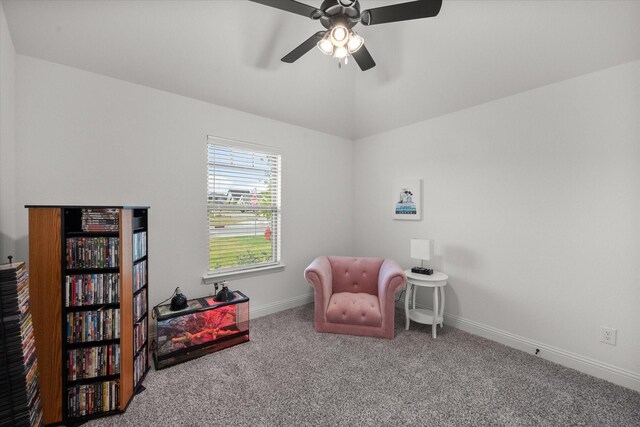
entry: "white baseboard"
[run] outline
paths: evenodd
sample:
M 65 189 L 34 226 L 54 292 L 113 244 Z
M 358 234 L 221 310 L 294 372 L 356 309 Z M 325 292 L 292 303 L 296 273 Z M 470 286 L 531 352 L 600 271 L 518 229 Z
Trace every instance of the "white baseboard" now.
M 571 352 L 520 336 L 452 314 L 445 313 L 445 324 L 462 330 L 532 354 L 539 350 L 538 356 L 550 361 L 611 382 L 618 385 L 640 392 L 640 374 L 633 372 Z
M 314 295 L 312 294 L 302 295 L 283 300 L 276 302 L 258 306 L 256 307 L 250 305 L 250 319 L 257 318 L 285 310 L 310 303 L 314 301 Z

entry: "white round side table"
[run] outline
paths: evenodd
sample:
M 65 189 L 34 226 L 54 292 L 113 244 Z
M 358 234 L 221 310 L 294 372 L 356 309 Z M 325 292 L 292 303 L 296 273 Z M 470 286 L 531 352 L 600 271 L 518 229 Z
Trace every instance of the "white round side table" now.
M 432 336 L 436 339 L 436 333 L 437 325 L 443 326 L 443 319 L 445 297 L 443 288 L 447 284 L 448 276 L 442 272 L 434 271 L 432 275 L 427 275 L 410 272 L 411 270 L 404 270 L 407 277 L 407 290 L 405 300 L 406 330 L 409 330 L 410 319 L 419 323 L 432 325 Z M 433 310 L 420 308 L 415 308 L 416 294 L 416 287 L 424 287 L 433 289 Z

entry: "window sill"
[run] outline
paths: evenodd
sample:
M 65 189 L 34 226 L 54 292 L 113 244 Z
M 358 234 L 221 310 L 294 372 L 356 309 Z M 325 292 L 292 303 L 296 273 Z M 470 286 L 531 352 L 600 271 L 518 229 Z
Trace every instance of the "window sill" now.
M 282 264 L 274 265 L 256 268 L 238 271 L 233 271 L 211 274 L 205 274 L 202 276 L 203 280 L 203 284 L 210 285 L 214 284 L 214 283 L 229 279 L 240 279 L 259 275 L 268 274 L 284 271 L 286 265 Z

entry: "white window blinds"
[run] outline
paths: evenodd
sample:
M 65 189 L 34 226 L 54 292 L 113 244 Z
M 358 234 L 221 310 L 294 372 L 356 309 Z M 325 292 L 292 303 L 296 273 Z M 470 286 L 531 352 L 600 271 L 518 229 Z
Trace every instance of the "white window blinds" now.
M 246 270 L 280 263 L 280 185 L 281 155 L 277 152 L 269 148 L 208 136 L 208 170 L 207 179 L 209 246 L 209 269 L 211 273 Z

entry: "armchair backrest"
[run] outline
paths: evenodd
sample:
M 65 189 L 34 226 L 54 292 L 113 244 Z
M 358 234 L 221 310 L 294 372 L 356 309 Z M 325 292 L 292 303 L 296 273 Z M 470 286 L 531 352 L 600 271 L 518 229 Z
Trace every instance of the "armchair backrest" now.
M 379 258 L 353 257 L 330 256 L 328 258 L 331 265 L 332 273 L 332 293 L 348 292 L 357 293 L 366 293 L 378 296 L 378 281 L 380 269 L 385 259 Z

